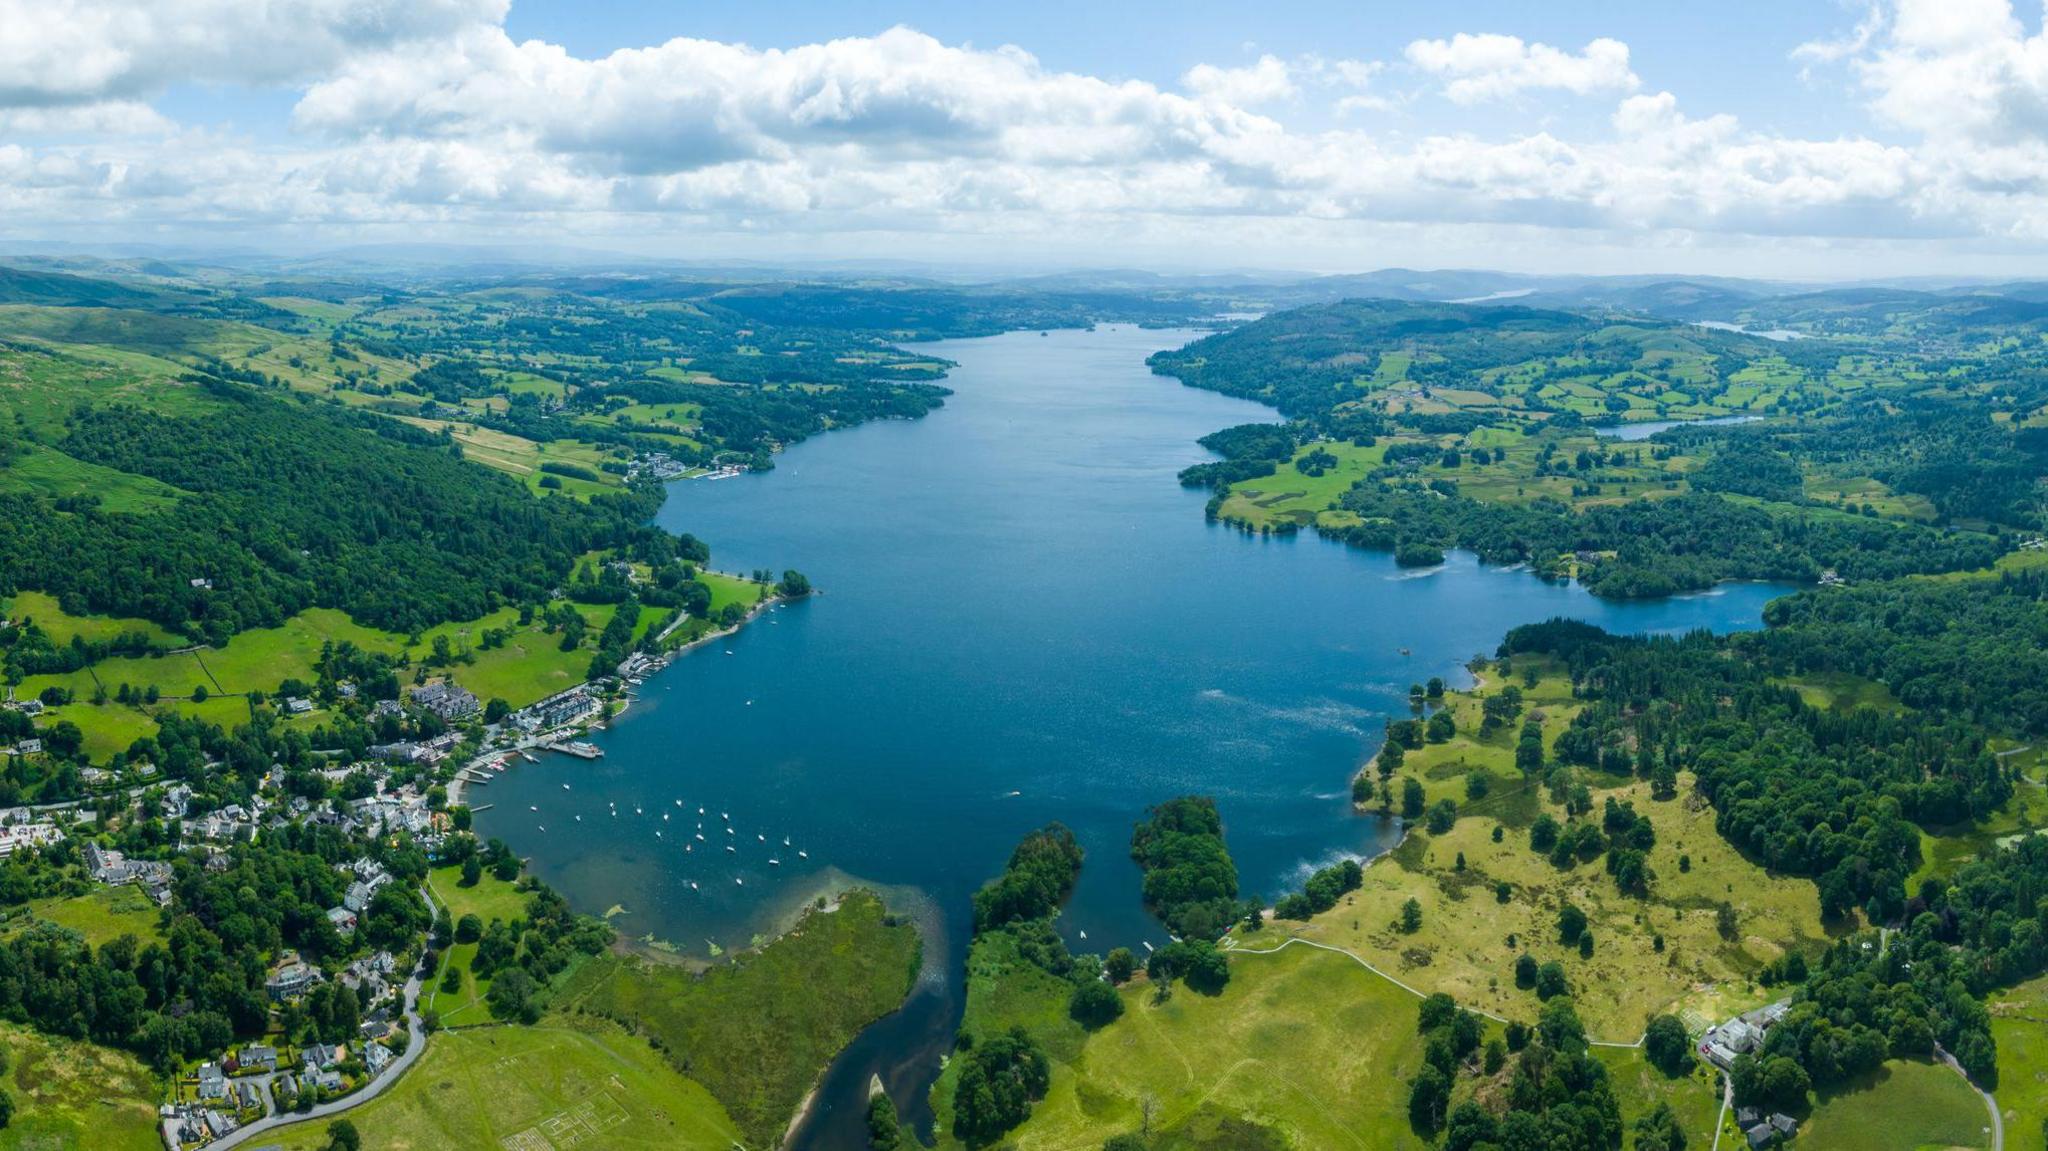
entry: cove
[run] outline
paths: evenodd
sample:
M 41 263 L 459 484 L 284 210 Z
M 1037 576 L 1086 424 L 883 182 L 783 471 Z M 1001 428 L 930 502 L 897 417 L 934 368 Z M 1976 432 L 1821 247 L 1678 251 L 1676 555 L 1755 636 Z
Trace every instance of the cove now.
M 660 522 L 710 541 L 719 569 L 800 568 L 824 594 L 768 613 L 646 682 L 628 715 L 593 738 L 608 754 L 595 763 L 555 756 L 514 768 L 477 795 L 480 832 L 505 839 L 580 910 L 626 909 L 612 921 L 624 937 L 654 936 L 698 957 L 746 945 L 809 895 L 848 876 L 886 889 L 926 925 L 926 975 L 908 1005 L 861 1036 L 828 1073 L 798 1148 L 862 1148 L 865 1085 L 878 1072 L 906 1117 L 928 1118 L 923 1099 L 959 1016 L 968 899 L 1026 830 L 1056 819 L 1072 827 L 1089 854 L 1081 884 L 1061 923 L 1076 951 L 1165 943 L 1165 932 L 1143 912 L 1127 836 L 1148 803 L 1192 791 L 1217 797 L 1245 892 L 1273 897 L 1340 855 L 1372 856 L 1393 845 L 1396 827 L 1349 811 L 1349 776 L 1377 746 L 1385 719 L 1407 715 L 1407 685 L 1436 676 L 1467 684 L 1463 664 L 1518 625 L 1564 614 L 1627 633 L 1752 628 L 1779 587 L 1743 583 L 1661 601 L 1617 603 L 1458 553 L 1438 569 L 1402 570 L 1387 556 L 1307 537 L 1258 538 L 1203 521 L 1205 493 L 1179 488 L 1175 472 L 1208 456 L 1194 440 L 1226 425 L 1279 418 L 1265 406 L 1184 387 L 1145 368 L 1145 356 L 1202 333 L 1106 327 L 923 345 L 957 364 L 947 405 L 923 420 L 875 423 L 814 438 L 783 453 L 772 473 L 674 484 Z M 692 839 L 703 806 L 707 841 Z

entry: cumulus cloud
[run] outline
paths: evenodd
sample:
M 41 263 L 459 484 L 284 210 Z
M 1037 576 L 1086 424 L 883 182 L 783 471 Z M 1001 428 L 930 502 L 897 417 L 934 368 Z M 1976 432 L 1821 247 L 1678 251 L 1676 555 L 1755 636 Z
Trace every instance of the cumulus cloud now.
M 1577 54 L 1510 35 L 1460 33 L 1449 39 L 1417 40 L 1408 45 L 1403 55 L 1412 66 L 1445 81 L 1445 94 L 1455 102 L 1463 104 L 1502 99 L 1537 90 L 1561 90 L 1582 96 L 1607 91 L 1633 91 L 1640 83 L 1630 68 L 1628 45 L 1609 38 L 1595 39 Z
M 1196 95 L 1236 105 L 1250 106 L 1295 98 L 1298 94 L 1289 65 L 1272 55 L 1262 55 L 1254 65 L 1243 67 L 1221 67 L 1204 63 L 1189 69 L 1182 78 L 1183 87 Z
M 275 85 L 310 80 L 349 56 L 412 41 L 447 35 L 471 24 L 501 22 L 510 0 L 293 0 L 250 4 L 233 0 L 0 0 L 0 107 L 83 104 L 149 97 L 176 83 Z
M 2001 0 L 1906 0 L 1836 43 L 1842 78 L 1861 85 L 1889 138 L 1807 139 L 1760 131 L 1666 91 L 1642 92 L 1624 44 L 1602 38 L 1574 53 L 1509 36 L 1463 35 L 1409 44 L 1404 60 L 1458 102 L 1606 95 L 1616 100 L 1607 127 L 1399 135 L 1328 114 L 1390 106 L 1379 61 L 1263 57 L 1242 66 L 1195 65 L 1172 87 L 1055 70 L 1020 48 L 951 45 L 909 28 L 770 50 L 691 37 L 586 58 L 543 40 L 515 41 L 502 28 L 504 0 L 369 4 L 313 0 L 222 19 L 227 0 L 65 0 L 53 6 L 0 0 L 0 208 L 16 226 L 97 220 L 167 226 L 272 224 L 421 226 L 703 232 L 1113 237 L 1176 233 L 1218 244 L 1290 229 L 1393 222 L 1404 226 L 1599 230 L 1631 235 L 1978 236 L 2048 240 L 2048 142 L 2043 140 L 2044 49 Z M 288 135 L 256 141 L 171 125 L 150 103 L 152 93 L 183 83 L 277 85 L 296 94 Z

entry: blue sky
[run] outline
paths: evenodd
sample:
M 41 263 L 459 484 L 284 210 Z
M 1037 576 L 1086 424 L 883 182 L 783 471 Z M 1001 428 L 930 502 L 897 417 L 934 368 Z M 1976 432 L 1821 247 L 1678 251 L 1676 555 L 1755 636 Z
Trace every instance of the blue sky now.
M 1396 264 L 1774 275 L 2030 274 L 2048 252 L 2048 52 L 2038 0 L 1844 0 L 1840 3 L 1306 3 L 640 3 L 606 0 L 0 0 L 0 206 L 14 238 L 307 247 L 400 241 L 572 246 L 681 257 L 808 261 L 889 257 L 1037 269 L 1094 265 L 1352 270 Z

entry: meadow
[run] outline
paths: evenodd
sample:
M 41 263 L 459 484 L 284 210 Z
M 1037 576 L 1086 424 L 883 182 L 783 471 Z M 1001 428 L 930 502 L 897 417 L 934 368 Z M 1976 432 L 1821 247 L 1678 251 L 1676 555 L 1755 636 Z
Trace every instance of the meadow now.
M 1795 1145 L 1814 1151 L 1860 1151 L 1867 1148 L 1942 1149 L 1989 1147 L 1988 1115 L 1983 1102 L 1958 1073 L 1932 1062 L 1894 1060 L 1845 1088 L 1820 1095 L 1799 1131 Z M 2013 1141 L 2018 1133 L 2008 1129 L 2007 1147 L 2026 1147 L 2029 1143 Z
M 2021 1148 L 2048 1145 L 2048 977 L 2041 977 L 1991 995 L 1987 1005 L 1992 1017 L 1992 1030 L 1998 1052 L 1998 1085 L 1995 1093 L 2005 1121 L 2008 1148 Z
M 79 932 L 93 947 L 101 946 L 123 935 L 134 935 L 140 944 L 163 939 L 159 924 L 160 909 L 135 885 L 117 887 L 99 887 L 85 895 L 36 899 L 17 909 L 0 926 L 0 931 L 9 934 L 25 929 L 35 921 L 49 922 Z
M 873 893 L 853 890 L 830 905 L 808 911 L 790 931 L 756 951 L 698 972 L 677 964 L 612 955 L 595 958 L 573 972 L 553 998 L 557 1010 L 592 1013 L 629 1024 L 648 1043 L 657 1044 L 677 1070 L 706 1086 L 732 1117 L 748 1144 L 769 1145 L 784 1129 L 823 1068 L 865 1025 L 897 1008 L 913 986 L 922 952 L 916 928 L 891 916 Z
M 727 1151 L 741 1141 L 738 1129 L 704 1087 L 676 1073 L 655 1050 L 613 1023 L 582 1016 L 548 1015 L 537 1026 L 494 1026 L 435 1033 L 418 1065 L 385 1094 L 347 1113 L 366 1147 L 382 1151 L 436 1151 L 441 1148 L 576 1146 L 630 1149 L 676 1148 Z M 325 1151 L 327 1123 L 316 1120 L 269 1133 L 260 1142 L 296 1151 Z
M 1461 735 L 1408 754 L 1399 776 L 1420 780 L 1430 803 L 1449 797 L 1460 805 L 1456 825 L 1440 836 L 1412 826 L 1400 846 L 1365 869 L 1363 887 L 1309 922 L 1274 921 L 1275 930 L 1346 950 L 1423 992 L 1446 992 L 1462 1003 L 1504 1018 L 1533 1021 L 1539 1005 L 1533 992 L 1515 987 L 1513 968 L 1520 953 L 1564 965 L 1591 1039 L 1632 1043 L 1655 1013 L 1690 1013 L 1710 1020 L 1769 1001 L 1753 974 L 1789 947 L 1815 953 L 1826 943 L 1815 887 L 1805 880 L 1770 875 L 1741 856 L 1715 831 L 1713 811 L 1690 793 L 1690 776 L 1681 774 L 1678 799 L 1653 801 L 1646 782 L 1579 771 L 1598 812 L 1608 796 L 1630 803 L 1658 832 L 1648 860 L 1656 876 L 1646 899 L 1622 894 L 1600 860 L 1560 869 L 1529 847 L 1527 826 L 1542 812 L 1565 823 L 1565 812 L 1512 768 L 1515 723 L 1479 736 L 1479 700 L 1503 678 L 1489 666 L 1480 692 L 1445 695 Z M 1549 740 L 1563 729 L 1572 711 L 1566 682 L 1547 668 L 1524 660 L 1516 673 L 1540 672 L 1535 687 L 1522 687 L 1528 714 L 1541 714 Z M 1567 901 L 1585 911 L 1596 946 L 1590 958 L 1560 941 L 1555 922 Z M 1398 929 L 1401 906 L 1411 897 L 1423 907 L 1423 925 L 1411 935 Z M 1738 908 L 1735 938 L 1721 936 L 1716 911 L 1724 901 Z M 1485 799 L 1468 800 L 1468 776 L 1482 773 L 1490 782 Z M 1509 888 L 1506 903 L 1496 893 L 1502 882 Z
M 155 1124 L 156 1103 L 162 1094 L 161 1086 L 149 1070 L 127 1053 L 87 1043 L 48 1037 L 13 1023 L 0 1023 L 0 1047 L 5 1049 L 7 1068 L 2 1081 L 16 1108 L 10 1122 L 0 1132 L 0 1151 L 155 1151 L 162 1146 Z

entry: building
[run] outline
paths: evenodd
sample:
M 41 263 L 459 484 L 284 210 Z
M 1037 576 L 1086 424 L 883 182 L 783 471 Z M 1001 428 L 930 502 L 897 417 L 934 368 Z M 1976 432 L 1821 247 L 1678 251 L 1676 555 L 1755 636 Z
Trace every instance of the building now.
M 65 838 L 63 831 L 50 822 L 10 824 L 0 828 L 0 857 L 8 856 L 19 850 L 59 842 Z
M 310 699 L 296 697 L 286 699 L 284 709 L 288 715 L 301 715 L 311 713 L 314 709 L 314 705 Z
M 316 1069 L 327 1069 L 336 1066 L 347 1058 L 347 1044 L 328 1045 L 324 1044 L 315 1044 L 304 1049 L 302 1053 L 305 1068 L 310 1071 Z
M 304 963 L 294 960 L 279 967 L 266 981 L 265 988 L 273 1001 L 282 1002 L 300 997 L 322 978 L 318 969 Z
M 379 1074 L 394 1061 L 394 1057 L 389 1048 L 377 1043 L 368 1043 L 364 1049 L 364 1061 L 369 1074 L 374 1077 Z
M 278 1057 L 275 1048 L 265 1045 L 252 1045 L 241 1050 L 235 1058 L 239 1070 L 260 1070 L 266 1072 L 275 1072 L 278 1064 Z
M 209 1062 L 201 1065 L 197 1071 L 199 1097 L 203 1100 L 214 1101 L 225 1099 L 229 1091 L 227 1080 L 222 1068 L 216 1063 Z
M 344 907 L 330 908 L 326 913 L 326 917 L 339 933 L 346 936 L 353 933 L 359 922 L 357 914 Z
M 243 1080 L 234 1084 L 234 1092 L 238 1106 L 242 1109 L 260 1109 L 264 1106 L 260 1085 L 252 1080 Z
M 449 681 L 440 681 L 413 688 L 410 698 L 413 705 L 431 712 L 445 721 L 454 722 L 469 718 L 482 710 L 477 698 L 466 689 Z
M 1729 1069 L 1739 1056 L 1760 1052 L 1768 1029 L 1782 1019 L 1789 1008 L 1790 1000 L 1783 1000 L 1733 1018 L 1708 1029 L 1697 1047 L 1701 1055 L 1723 1071 Z

